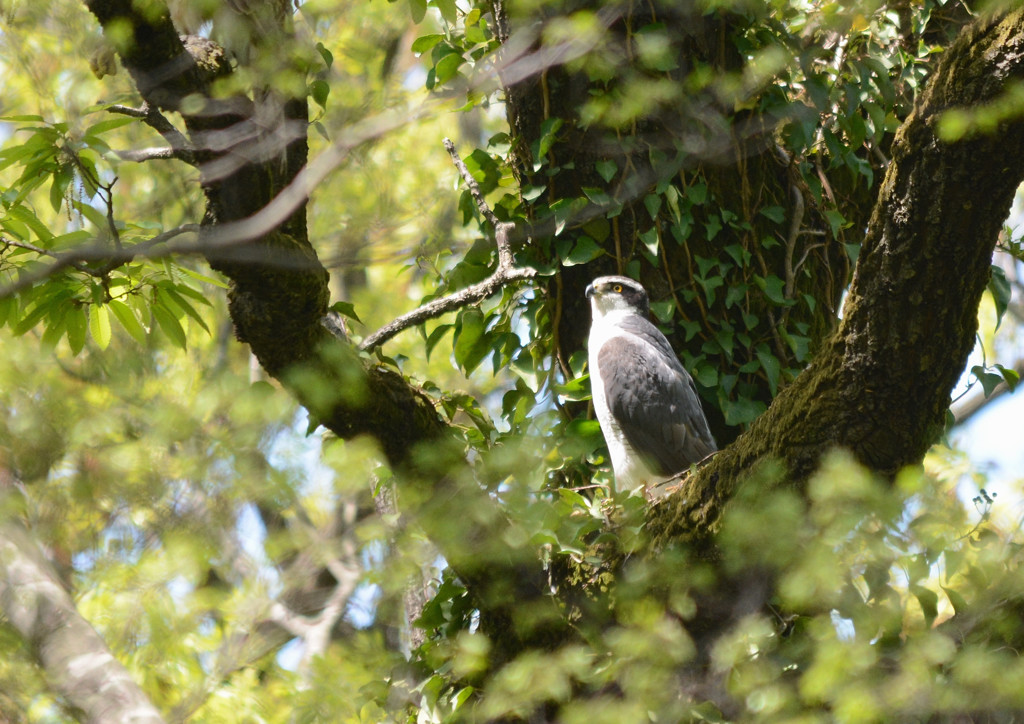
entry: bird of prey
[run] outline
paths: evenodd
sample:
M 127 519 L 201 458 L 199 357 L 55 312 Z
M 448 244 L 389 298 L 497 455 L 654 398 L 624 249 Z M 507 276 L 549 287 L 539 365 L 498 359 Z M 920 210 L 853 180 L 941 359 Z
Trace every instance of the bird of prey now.
M 692 379 L 679 361 L 666 338 L 649 319 L 649 300 L 645 289 L 637 282 L 624 276 L 604 276 L 594 280 L 585 290 L 593 311 L 589 340 L 589 366 L 594 408 L 609 450 L 617 489 L 628 490 L 654 486 L 715 452 L 717 448 L 708 426 Z

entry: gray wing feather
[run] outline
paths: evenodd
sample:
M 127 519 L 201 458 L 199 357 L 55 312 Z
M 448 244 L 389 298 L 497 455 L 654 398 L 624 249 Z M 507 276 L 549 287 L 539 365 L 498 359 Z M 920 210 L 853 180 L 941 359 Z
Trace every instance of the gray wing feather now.
M 609 339 L 599 351 L 598 358 L 609 409 L 618 422 L 627 440 L 660 474 L 669 475 L 684 470 L 692 463 L 699 461 L 717 449 L 709 429 L 691 377 L 681 365 L 663 334 L 647 320 L 639 316 L 627 318 L 620 326 L 626 334 Z

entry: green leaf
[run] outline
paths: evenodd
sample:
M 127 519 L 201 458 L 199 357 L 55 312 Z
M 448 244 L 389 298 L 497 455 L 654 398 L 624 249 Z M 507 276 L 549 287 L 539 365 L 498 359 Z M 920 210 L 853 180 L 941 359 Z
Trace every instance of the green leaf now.
M 656 220 L 662 204 L 662 198 L 655 194 L 649 194 L 644 197 L 643 202 L 652 220 Z
M 759 348 L 756 352 L 757 358 L 765 372 L 767 377 L 772 397 L 777 394 L 778 381 L 781 373 L 781 365 L 777 357 L 776 357 L 765 349 Z
M 139 321 L 130 307 L 120 300 L 111 300 L 108 305 L 122 326 L 134 339 L 144 345 L 147 338 L 147 334 L 145 329 Z
M 649 254 L 653 257 L 657 258 L 659 249 L 659 241 L 657 228 L 653 227 L 639 235 L 639 238 L 644 245 Z
M 450 331 L 455 327 L 451 324 L 441 324 L 432 331 L 427 338 L 425 345 L 426 356 L 428 361 L 433 350 L 441 339 Z
M 40 242 L 45 244 L 53 239 L 53 234 L 46 225 L 41 222 L 33 211 L 23 205 L 17 204 L 6 210 L 9 218 L 13 218 L 30 228 Z
M 53 175 L 53 179 L 51 183 L 49 198 L 52 207 L 55 212 L 59 212 L 64 203 L 66 190 L 74 178 L 74 174 L 71 166 L 61 166 Z
M 584 235 L 579 237 L 569 254 L 563 259 L 563 266 L 573 266 L 586 263 L 596 258 L 605 252 L 592 238 Z
M 1000 267 L 996 265 L 992 265 L 990 278 L 988 284 L 988 289 L 992 295 L 996 310 L 997 318 L 995 327 L 997 331 L 1010 301 L 1012 293 L 1010 282 L 1006 278 L 1004 270 Z
M 83 136 L 92 136 L 99 135 L 112 130 L 123 127 L 130 124 L 138 122 L 136 118 L 128 117 L 117 117 L 101 121 L 90 126 L 84 131 Z
M 461 54 L 455 53 L 449 53 L 439 60 L 434 66 L 435 78 L 435 84 L 442 84 L 454 77 L 457 73 L 459 68 L 465 61 Z
M 1017 371 L 1011 368 L 1007 368 L 1000 364 L 996 364 L 995 367 L 1002 376 L 1008 387 L 1010 392 L 1014 391 L 1020 380 L 1020 376 Z
M 101 304 L 94 303 L 89 306 L 89 329 L 92 337 L 101 350 L 106 349 L 110 342 L 111 338 L 111 329 L 107 307 Z
M 477 367 L 491 349 L 486 341 L 484 314 L 479 309 L 473 308 L 467 308 L 460 313 L 455 326 L 454 353 L 455 361 L 464 372 L 468 374 Z
M 595 169 L 601 177 L 606 183 L 610 183 L 612 179 L 616 174 L 618 170 L 616 163 L 610 160 L 600 160 L 595 163 Z
M 173 286 L 169 284 L 163 284 L 158 288 L 178 307 L 187 315 L 193 319 L 209 334 L 210 330 L 205 321 L 196 309 L 178 291 L 183 287 Z
M 910 590 L 918 601 L 924 614 L 926 626 L 930 628 L 938 614 L 937 606 L 938 604 L 938 597 L 936 593 L 930 589 L 922 586 L 911 586 Z
M 556 384 L 554 387 L 554 391 L 565 399 L 572 401 L 583 401 L 591 399 L 591 392 L 589 380 L 589 375 L 584 375 L 573 379 L 562 385 Z
M 743 398 L 734 401 L 730 400 L 723 401 L 722 408 L 725 418 L 726 424 L 731 425 L 738 425 L 751 422 L 763 412 L 766 408 L 764 404 L 759 401 Z
M 67 307 L 65 306 L 47 319 L 46 327 L 40 341 L 41 346 L 48 352 L 52 352 L 63 335 L 65 331 L 65 319 Z
M 986 368 L 979 365 L 972 366 L 971 372 L 978 380 L 982 385 L 984 391 L 985 397 L 989 397 L 998 385 L 1002 383 L 1004 379 L 1002 375 L 994 373 L 988 372 Z
M 418 24 L 424 20 L 427 8 L 427 4 L 426 0 L 408 0 L 410 12 L 413 22 Z
M 773 275 L 768 277 L 755 276 L 754 281 L 756 285 L 767 296 L 769 300 L 776 304 L 781 305 L 785 304 L 787 300 L 784 295 L 784 281 L 778 277 Z
M 431 0 L 431 4 L 438 8 L 444 20 L 453 26 L 457 20 L 457 8 L 455 0 Z
M 330 92 L 330 85 L 325 81 L 321 79 L 316 79 L 309 83 L 309 96 L 322 108 L 327 110 L 327 102 Z
M 165 305 L 162 300 L 156 300 L 152 307 L 152 311 L 159 327 L 173 344 L 183 350 L 187 349 L 185 332 L 177 318 Z
M 707 186 L 702 181 L 686 188 L 684 193 L 687 199 L 694 205 L 701 205 L 706 202 L 707 194 Z
M 12 331 L 15 336 L 19 336 L 23 335 L 36 326 L 44 317 L 53 312 L 55 306 L 54 301 L 54 297 L 50 296 L 39 300 L 33 308 L 26 314 L 12 327 Z
M 182 266 L 178 266 L 177 270 L 197 280 L 214 286 L 223 289 L 228 289 L 229 285 L 221 280 L 202 274 L 187 267 Z
M 785 218 L 785 211 L 782 207 L 775 205 L 760 208 L 759 213 L 776 223 L 782 223 Z
M 315 47 L 323 60 L 328 70 L 333 66 L 334 58 L 330 50 L 326 48 L 322 42 L 318 42 Z
M 345 301 L 338 301 L 331 305 L 330 309 L 344 316 L 354 320 L 361 324 L 362 320 L 358 317 L 353 303 Z
M 428 34 L 415 39 L 410 47 L 412 52 L 421 54 L 430 50 L 445 38 L 440 34 Z
M 542 121 L 540 132 L 540 137 L 536 144 L 534 156 L 534 160 L 541 163 L 556 140 L 557 134 L 564 122 L 561 118 L 549 118 Z
M 81 307 L 72 307 L 65 316 L 65 324 L 68 342 L 71 351 L 73 355 L 78 355 L 84 347 L 86 336 L 87 322 L 85 309 Z
M 959 592 L 952 588 L 942 586 L 942 588 L 954 610 L 955 613 L 959 614 L 964 612 L 969 608 L 966 599 Z

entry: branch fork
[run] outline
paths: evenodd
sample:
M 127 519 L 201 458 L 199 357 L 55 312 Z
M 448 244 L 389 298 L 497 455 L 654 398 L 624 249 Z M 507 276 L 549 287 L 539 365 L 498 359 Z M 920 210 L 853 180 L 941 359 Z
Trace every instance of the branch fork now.
M 532 278 L 537 273 L 534 269 L 515 266 L 511 243 L 511 236 L 516 224 L 499 220 L 486 202 L 478 185 L 459 156 L 451 140 L 445 137 L 443 143 L 471 194 L 481 214 L 493 227 L 499 264 L 493 274 L 484 280 L 452 294 L 432 301 L 412 311 L 398 317 L 367 337 L 359 346 L 360 351 L 370 351 L 380 346 L 402 331 L 448 312 L 479 302 L 495 293 L 509 282 Z

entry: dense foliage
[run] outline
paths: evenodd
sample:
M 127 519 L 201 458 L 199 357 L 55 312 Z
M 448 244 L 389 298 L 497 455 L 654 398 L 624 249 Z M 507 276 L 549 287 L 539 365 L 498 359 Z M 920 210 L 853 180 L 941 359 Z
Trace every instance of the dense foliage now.
M 1021 67 L 979 102 L 935 113 L 931 146 L 901 127 L 925 109 L 924 88 L 938 73 L 949 89 L 971 74 L 940 59 L 955 51 L 971 62 L 972 26 L 1011 47 L 1024 36 L 1021 12 L 961 2 L 454 2 L 279 3 L 58 0 L 3 8 L 0 199 L 0 720 L 18 722 L 99 721 L 61 660 L 108 676 L 125 669 L 166 721 L 889 721 L 961 716 L 1011 721 L 1024 709 L 1024 603 L 1018 522 L 997 516 L 985 480 L 922 411 L 921 434 L 893 454 L 840 439 L 787 446 L 751 424 L 767 411 L 791 415 L 801 372 L 834 352 L 847 293 L 879 321 L 918 314 L 850 291 L 858 259 L 898 246 L 870 230 L 910 224 L 914 211 L 883 204 L 897 184 L 896 162 L 939 148 L 1006 141 L 1006 166 L 1018 168 Z M 718 467 L 661 503 L 615 487 L 588 400 L 585 283 L 601 273 L 627 273 L 648 285 L 654 315 L 694 377 L 721 447 L 735 442 L 741 475 Z M 990 274 L 993 238 L 964 239 L 984 257 L 984 280 L 963 263 L 962 281 L 989 290 L 981 309 L 967 303 L 956 340 L 909 336 L 910 368 L 947 365 L 954 380 L 967 359 L 956 352 L 982 322 L 972 384 L 987 394 L 1018 384 L 1011 351 L 1019 345 L 1021 244 L 1008 227 Z M 54 651 L 44 604 L 69 594 L 65 617 L 87 619 L 109 649 Z M 444 307 L 380 341 L 366 343 L 381 326 L 430 301 Z M 24 586 L 24 562 L 42 549 L 48 577 Z M 931 279 L 927 251 L 901 267 L 902 279 Z M 845 420 L 887 393 L 861 386 Z M 873 430 L 903 427 L 903 420 L 872 419 Z M 951 388 L 931 391 L 947 406 Z M 457 164 L 441 142 L 453 138 Z

